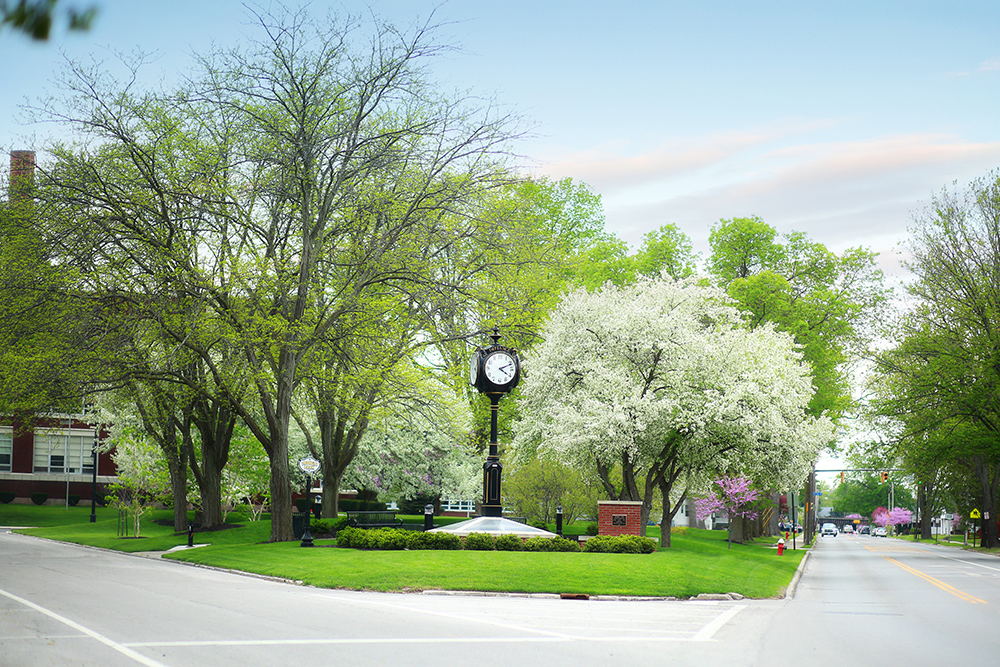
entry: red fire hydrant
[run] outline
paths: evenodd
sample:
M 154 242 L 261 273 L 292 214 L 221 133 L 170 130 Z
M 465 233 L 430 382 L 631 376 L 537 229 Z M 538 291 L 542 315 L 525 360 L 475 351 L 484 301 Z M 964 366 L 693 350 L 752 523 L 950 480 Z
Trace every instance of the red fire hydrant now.
M 783 539 L 779 538 L 778 543 L 777 541 L 778 554 L 779 556 L 783 555 L 783 552 L 785 547 L 785 543 Z

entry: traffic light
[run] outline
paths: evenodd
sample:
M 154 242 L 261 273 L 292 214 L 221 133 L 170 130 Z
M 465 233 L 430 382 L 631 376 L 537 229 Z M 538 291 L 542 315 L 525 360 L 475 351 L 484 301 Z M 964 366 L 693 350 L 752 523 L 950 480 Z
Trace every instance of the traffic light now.
M 888 472 L 882 472 L 881 475 L 881 482 L 885 482 L 888 480 L 889 474 Z

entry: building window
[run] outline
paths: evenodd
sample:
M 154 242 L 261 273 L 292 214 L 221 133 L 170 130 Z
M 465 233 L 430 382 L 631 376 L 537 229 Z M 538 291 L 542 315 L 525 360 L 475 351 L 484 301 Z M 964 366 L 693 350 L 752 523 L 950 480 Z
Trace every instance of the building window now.
M 473 512 L 475 508 L 475 501 L 469 500 L 441 499 L 441 511 L 466 512 Z
M 11 472 L 11 462 L 13 443 L 13 430 L 2 429 L 0 432 L 0 472 Z
M 93 461 L 92 448 L 94 444 L 94 436 L 92 432 L 76 430 L 65 431 L 51 430 L 39 430 L 34 433 L 34 473 L 60 473 L 93 474 Z

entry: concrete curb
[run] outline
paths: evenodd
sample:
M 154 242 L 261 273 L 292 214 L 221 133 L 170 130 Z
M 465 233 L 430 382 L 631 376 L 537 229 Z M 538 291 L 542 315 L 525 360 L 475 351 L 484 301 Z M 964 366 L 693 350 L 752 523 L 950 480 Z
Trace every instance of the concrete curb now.
M 785 599 L 790 599 L 794 598 L 797 586 L 800 580 L 811 551 L 806 551 L 783 597 Z

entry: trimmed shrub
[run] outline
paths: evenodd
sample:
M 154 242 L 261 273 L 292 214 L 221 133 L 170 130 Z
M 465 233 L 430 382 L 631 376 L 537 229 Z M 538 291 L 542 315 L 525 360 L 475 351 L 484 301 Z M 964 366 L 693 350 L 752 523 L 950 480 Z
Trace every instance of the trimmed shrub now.
M 32 501 L 35 505 L 42 505 L 45 503 L 49 496 L 47 493 L 41 492 L 33 492 L 29 495 Z
M 349 521 L 347 515 L 343 516 L 339 516 L 335 519 L 331 520 L 330 532 L 336 534 L 341 530 L 349 526 Z
M 386 503 L 372 500 L 363 500 L 345 499 L 339 501 L 338 508 L 342 511 L 381 511 L 386 509 Z
M 527 540 L 524 545 L 524 550 L 528 551 L 543 552 L 577 552 L 581 550 L 579 544 L 573 541 L 562 538 L 554 538 L 534 537 Z
M 373 544 L 372 548 L 379 550 L 405 550 L 410 546 L 411 540 L 411 536 L 415 534 L 414 532 L 395 528 L 384 528 L 370 531 Z
M 410 547 L 412 549 L 435 550 L 462 550 L 462 541 L 458 536 L 448 533 L 420 532 L 414 532 Z
M 598 524 L 592 523 L 587 525 L 586 530 L 586 535 L 591 536 L 597 536 L 599 532 Z
M 373 548 L 374 541 L 371 539 L 369 531 L 348 526 L 340 530 L 337 535 L 337 545 L 341 547 L 359 549 L 368 549 Z
M 456 535 L 445 533 L 420 532 L 396 528 L 384 528 L 376 530 L 369 530 L 346 526 L 337 531 L 337 545 L 346 548 L 380 550 L 401 550 L 410 549 L 433 550 L 460 550 L 463 542 Z
M 519 551 L 523 550 L 523 542 L 522 538 L 514 534 L 503 534 L 496 538 L 494 543 L 496 551 Z
M 548 527 L 544 521 L 538 520 L 531 520 L 530 524 L 532 527 L 547 531 Z
M 563 552 L 578 552 L 582 550 L 578 542 L 562 538 L 554 538 L 549 540 L 552 544 L 552 551 Z
M 6 492 L 0 492 L 0 503 L 7 504 L 13 501 L 16 496 L 14 492 L 10 492 L 4 491 Z
M 69 494 L 67 499 L 70 506 L 76 506 L 79 502 L 81 500 L 81 496 L 77 494 Z
M 333 522 L 328 519 L 317 519 L 313 518 L 310 523 L 310 530 L 312 534 L 327 534 L 331 532 Z
M 656 542 L 651 539 L 633 535 L 611 536 L 593 536 L 583 544 L 583 551 L 593 553 L 622 553 L 645 554 L 655 553 L 657 547 Z
M 464 550 L 490 551 L 495 550 L 495 538 L 490 533 L 474 533 L 469 534 L 464 541 Z
M 294 504 L 296 508 L 299 513 L 303 513 L 307 510 L 309 506 L 305 498 L 298 498 L 294 500 Z

